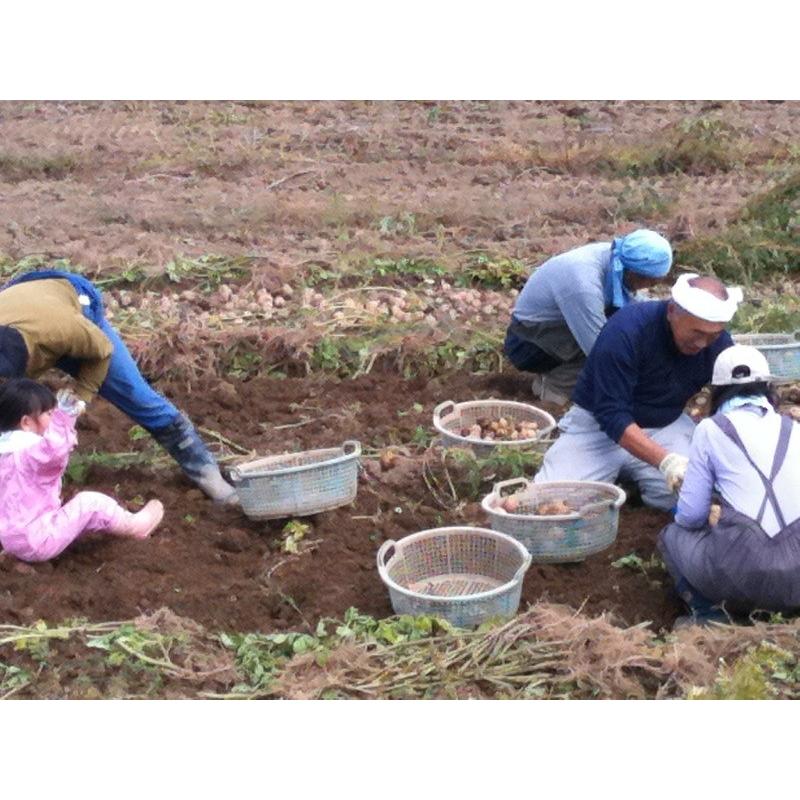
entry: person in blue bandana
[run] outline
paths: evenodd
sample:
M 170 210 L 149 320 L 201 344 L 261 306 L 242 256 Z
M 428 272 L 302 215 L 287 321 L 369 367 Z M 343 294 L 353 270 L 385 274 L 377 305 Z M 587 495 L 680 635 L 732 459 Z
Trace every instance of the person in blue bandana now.
M 543 400 L 563 405 L 568 402 L 584 363 L 608 317 L 635 299 L 636 292 L 654 285 L 668 274 L 672 263 L 672 251 L 668 240 L 652 230 L 640 229 L 613 241 L 585 245 L 553 257 L 534 270 L 518 297 L 506 335 L 504 350 L 511 363 L 521 371 L 534 373 L 533 394 Z

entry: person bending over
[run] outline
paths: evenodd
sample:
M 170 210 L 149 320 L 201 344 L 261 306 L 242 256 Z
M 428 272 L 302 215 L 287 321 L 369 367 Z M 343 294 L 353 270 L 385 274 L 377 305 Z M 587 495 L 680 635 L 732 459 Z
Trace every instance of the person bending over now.
M 563 405 L 568 402 L 580 372 L 607 318 L 636 298 L 637 291 L 650 287 L 667 275 L 672 263 L 672 252 L 668 241 L 654 231 L 641 229 L 610 242 L 587 244 L 551 258 L 533 271 L 517 299 L 507 331 L 504 352 L 518 370 L 535 373 L 532 386 L 533 394 L 543 400 Z
M 215 502 L 233 505 L 238 504 L 238 496 L 234 488 L 223 479 L 216 461 L 187 417 L 147 383 L 118 333 L 105 318 L 101 294 L 91 282 L 79 275 L 55 270 L 42 270 L 21 275 L 0 291 L 0 377 L 22 377 L 37 378 L 50 368 L 57 367 L 75 377 L 77 394 L 88 403 L 97 393 L 144 428 L 174 458 L 188 478 Z

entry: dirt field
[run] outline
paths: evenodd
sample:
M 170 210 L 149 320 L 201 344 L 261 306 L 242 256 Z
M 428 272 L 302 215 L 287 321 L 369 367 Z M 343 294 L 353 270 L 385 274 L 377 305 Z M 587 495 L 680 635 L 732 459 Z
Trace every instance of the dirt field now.
M 4 618 L 19 623 L 84 615 L 92 620 L 126 619 L 166 606 L 213 629 L 268 631 L 302 627 L 324 616 L 340 616 L 350 605 L 379 618 L 392 614 L 388 595 L 375 569 L 375 554 L 381 543 L 419 530 L 463 521 L 482 526 L 487 522 L 478 502 L 467 503 L 463 513 L 453 516 L 437 505 L 423 482 L 419 456 L 383 473 L 376 460 L 367 465 L 355 504 L 311 518 L 312 531 L 305 537 L 316 545 L 304 555 L 289 556 L 280 549 L 280 532 L 285 521 L 259 523 L 211 506 L 175 472 L 162 479 L 135 469 L 122 473 L 94 466 L 85 483 L 130 501 L 137 497 L 159 496 L 167 507 L 166 522 L 152 540 L 143 544 L 97 536 L 85 539 L 51 564 L 21 566 L 9 559 L 2 562 L 0 602 Z M 188 398 L 187 407 L 199 424 L 212 424 L 265 452 L 335 445 L 369 430 L 376 436 L 411 434 L 417 424 L 427 425 L 436 397 L 422 380 L 408 385 L 390 376 L 368 376 L 354 381 L 334 384 L 317 380 L 255 380 L 237 387 L 243 402 L 239 408 L 219 412 L 210 394 L 200 401 Z M 531 567 L 525 582 L 524 602 L 549 599 L 598 613 L 607 609 L 629 624 L 651 619 L 657 627 L 670 624 L 678 608 L 658 574 L 655 587 L 641 571 L 610 568 L 609 562 L 634 551 L 647 560 L 652 554 L 657 533 L 667 516 L 644 508 L 625 509 L 617 545 L 581 565 Z M 526 381 L 457 375 L 444 383 L 447 393 L 467 399 L 495 394 L 524 400 Z M 324 397 L 326 410 L 341 417 L 302 427 L 290 438 L 260 430 L 261 419 L 277 426 L 292 418 L 290 403 L 315 405 Z M 92 416 L 104 432 L 84 434 L 82 445 L 116 451 L 126 447 L 124 418 L 108 406 Z M 425 410 L 397 419 L 397 397 L 414 398 Z M 253 417 L 244 427 L 238 416 L 246 407 Z M 122 435 L 106 435 L 115 423 Z M 353 403 L 361 403 L 358 413 L 353 413 Z
M 545 255 L 648 224 L 678 242 L 719 231 L 753 194 L 769 187 L 799 164 L 800 103 L 717 103 L 183 103 L 0 103 L 0 255 L 6 276 L 26 267 L 61 260 L 106 283 L 109 310 L 149 377 L 200 426 L 230 440 L 219 452 L 232 455 L 230 443 L 263 454 L 362 441 L 366 454 L 356 503 L 313 518 L 299 555 L 283 552 L 282 522 L 258 523 L 210 504 L 173 469 L 145 464 L 121 470 L 100 456 L 65 494 L 85 487 L 113 494 L 133 506 L 154 495 L 167 506 L 164 524 L 148 543 L 89 536 L 51 563 L 29 566 L 0 555 L 0 621 L 21 625 L 79 617 L 94 621 L 127 619 L 166 607 L 215 631 L 311 630 L 322 616 L 339 617 L 351 606 L 378 618 L 392 614 L 387 593 L 377 574 L 374 555 L 382 541 L 451 522 L 485 523 L 475 497 L 454 512 L 438 505 L 422 478 L 421 465 L 433 408 L 440 401 L 492 397 L 529 400 L 529 381 L 504 365 L 497 350 L 523 270 Z M 649 620 L 653 631 L 668 629 L 681 608 L 661 568 L 611 567 L 612 562 L 633 552 L 647 563 L 667 516 L 638 506 L 634 497 L 623 509 L 617 544 L 581 564 L 531 568 L 524 582 L 523 606 L 545 599 L 631 625 Z M 151 453 L 124 416 L 98 399 L 81 425 L 79 454 Z M 699 157 L 678 169 L 648 166 L 654 144 L 667 141 L 676 153 L 687 120 L 711 121 L 731 163 Z M 348 305 L 347 292 L 368 291 L 387 324 L 367 323 L 362 306 Z M 498 274 L 458 282 L 478 254 L 484 254 Z M 401 453 L 400 465 L 384 472 L 376 457 L 389 446 Z M 476 294 L 444 303 L 454 286 Z M 392 293 L 408 292 L 406 306 L 392 306 Z

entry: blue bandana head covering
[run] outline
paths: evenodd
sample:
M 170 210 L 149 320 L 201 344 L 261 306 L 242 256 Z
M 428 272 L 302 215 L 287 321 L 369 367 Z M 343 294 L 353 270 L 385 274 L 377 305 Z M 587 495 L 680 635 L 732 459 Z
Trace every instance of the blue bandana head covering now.
M 640 229 L 622 237 L 615 238 L 612 245 L 611 262 L 606 281 L 606 300 L 616 308 L 621 308 L 631 299 L 623 284 L 623 271 L 630 270 L 641 275 L 651 277 L 663 277 L 669 272 L 672 262 L 672 252 L 670 244 L 664 237 L 652 230 Z

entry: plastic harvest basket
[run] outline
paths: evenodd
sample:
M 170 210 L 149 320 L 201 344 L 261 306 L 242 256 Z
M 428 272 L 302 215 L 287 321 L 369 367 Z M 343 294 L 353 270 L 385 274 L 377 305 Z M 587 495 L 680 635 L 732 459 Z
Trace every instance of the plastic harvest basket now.
M 259 520 L 293 516 L 306 516 L 335 508 L 352 502 L 356 498 L 359 461 L 362 445 L 357 441 L 345 441 L 341 447 L 314 450 L 268 457 L 235 466 L 230 472 L 230 478 L 238 493 L 244 513 L 250 518 Z
M 611 546 L 614 542 L 618 533 L 619 511 L 626 498 L 625 492 L 614 484 L 585 481 L 556 481 L 533 483 L 523 477 L 497 483 L 491 493 L 483 499 L 482 506 L 489 518 L 493 529 L 510 535 L 526 547 L 534 563 L 556 563 L 580 561 Z M 562 500 L 575 509 L 574 513 L 559 515 L 536 515 L 535 510 L 541 502 Z M 512 494 L 520 502 L 516 514 L 498 510 L 498 504 L 508 494 Z M 507 492 L 513 488 L 521 489 L 516 492 Z
M 393 609 L 398 614 L 440 616 L 457 627 L 471 627 L 497 616 L 507 617 L 516 614 L 520 601 L 523 577 L 531 562 L 530 556 L 522 545 L 504 534 L 482 528 L 464 527 L 446 527 L 427 530 L 408 536 L 397 542 L 390 540 L 382 545 L 377 554 L 377 566 L 381 578 L 388 588 Z
M 800 330 L 793 333 L 765 334 L 737 334 L 732 337 L 736 343 L 756 347 L 765 357 L 769 365 L 771 373 L 775 378 L 789 380 L 800 380 Z
M 433 425 L 439 434 L 445 447 L 471 447 L 476 456 L 489 456 L 495 448 L 505 448 L 535 450 L 543 453 L 552 444 L 556 423 L 552 415 L 532 405 L 513 401 L 490 399 L 457 403 L 449 400 L 439 404 L 433 411 Z M 459 433 L 463 428 L 472 426 L 480 418 L 498 420 L 503 417 L 513 422 L 524 421 L 532 421 L 537 423 L 539 427 L 537 436 L 533 438 L 512 440 L 489 441 L 463 436 Z

